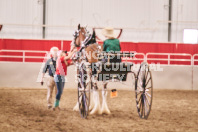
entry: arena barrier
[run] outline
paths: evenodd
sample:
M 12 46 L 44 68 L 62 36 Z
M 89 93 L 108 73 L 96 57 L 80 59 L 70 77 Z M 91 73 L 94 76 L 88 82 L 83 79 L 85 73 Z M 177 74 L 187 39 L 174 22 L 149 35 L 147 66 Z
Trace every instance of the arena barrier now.
M 126 42 L 122 42 L 121 45 L 122 51 L 136 51 L 138 56 L 132 61 L 137 64 L 142 61 L 148 61 L 152 67 L 151 69 L 152 71 L 154 83 L 154 88 L 158 89 L 179 89 L 198 90 L 198 53 L 198 45 L 194 44 L 187 44 L 165 43 L 140 43 Z M 60 49 L 68 50 L 70 46 L 71 41 L 47 40 L 24 40 L 4 39 L 0 39 L 0 71 L 1 75 L 0 83 L 0 87 L 10 87 L 33 88 L 44 88 L 47 86 L 41 86 L 37 79 L 43 62 L 49 50 L 52 46 L 56 46 Z M 70 66 L 68 69 L 68 77 L 67 75 L 68 83 L 66 83 L 66 88 L 76 88 L 75 77 L 73 73 L 74 69 L 74 66 Z M 113 88 L 117 88 L 128 89 L 129 85 L 121 85 L 113 83 L 110 83 L 108 87 Z M 127 82 L 131 85 L 133 83 Z M 163 71 L 160 70 L 163 69 Z
M 183 53 L 192 55 L 193 56 L 194 54 L 198 54 L 198 44 L 193 44 L 173 43 L 165 43 L 161 42 L 157 43 L 151 42 L 121 42 L 121 50 L 124 51 L 134 51 L 138 53 L 142 53 L 145 55 L 148 53 L 164 53 L 183 54 Z M 69 50 L 70 46 L 71 40 L 41 40 L 23 39 L 0 39 L 0 50 L 12 50 L 39 51 L 49 51 L 51 47 L 55 46 L 63 50 Z M 20 59 L 16 60 L 16 58 L 12 60 L 12 58 L 2 58 L 1 56 L 0 61 L 12 61 L 21 62 L 21 60 Z M 42 62 L 42 60 L 38 59 L 34 59 L 28 58 L 27 61 L 30 62 Z M 19 55 L 19 53 L 5 53 L 0 52 L 0 55 Z M 28 53 L 29 56 L 35 55 L 35 53 Z M 180 59 L 180 57 L 174 56 L 175 57 L 171 59 Z M 42 56 L 42 54 L 37 53 L 37 56 Z M 185 61 L 186 65 L 189 65 L 189 63 Z M 100 44 L 103 42 L 99 42 Z M 159 56 L 157 55 L 156 55 L 154 56 Z
M 154 89 L 173 89 L 192 90 L 198 90 L 198 66 L 180 65 L 181 66 L 175 65 L 160 65 L 156 66 L 151 67 L 153 79 Z M 41 76 L 41 71 L 42 63 L 34 63 L 28 62 L 30 63 L 12 62 L 0 62 L 0 70 L 1 76 L 0 83 L 0 87 L 19 88 L 46 88 L 46 85 L 42 86 L 40 85 L 39 80 Z M 65 88 L 77 88 L 77 85 L 75 81 L 75 77 L 76 77 L 74 73 L 75 69 L 75 66 L 69 66 L 68 69 L 67 82 L 65 86 Z M 109 83 L 108 88 L 129 89 L 133 88 L 134 91 L 134 89 L 133 82 L 131 82 L 127 81 L 126 84 L 116 83 Z M 99 87 L 103 86 L 99 84 Z M 129 80 L 131 80 L 130 77 Z

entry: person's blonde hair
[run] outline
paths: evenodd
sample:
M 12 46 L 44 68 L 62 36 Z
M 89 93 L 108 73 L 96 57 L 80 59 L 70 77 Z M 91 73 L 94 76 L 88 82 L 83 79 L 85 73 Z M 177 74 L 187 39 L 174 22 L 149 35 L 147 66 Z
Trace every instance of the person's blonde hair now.
M 58 47 L 53 47 L 50 49 L 50 53 L 53 54 L 54 54 L 54 51 L 58 51 L 59 50 Z

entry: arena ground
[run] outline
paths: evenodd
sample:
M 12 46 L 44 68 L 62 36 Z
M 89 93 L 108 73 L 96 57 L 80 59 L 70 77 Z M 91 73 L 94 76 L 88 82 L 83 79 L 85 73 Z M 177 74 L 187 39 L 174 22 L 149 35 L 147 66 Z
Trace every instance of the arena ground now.
M 47 131 L 45 132 L 54 131 L 101 131 L 124 131 L 149 131 L 153 132 L 158 131 L 164 131 L 197 132 L 198 130 L 198 91 L 189 91 L 167 90 L 154 90 L 154 96 L 152 110 L 148 120 L 144 120 L 139 118 L 136 108 L 135 104 L 135 100 L 134 91 L 118 91 L 118 97 L 112 99 L 108 98 L 109 107 L 112 113 L 111 115 L 89 115 L 87 120 L 81 118 L 78 112 L 72 111 L 77 99 L 77 94 L 76 90 L 72 89 L 65 89 L 62 97 L 61 104 L 61 111 L 56 111 L 48 110 L 46 106 L 46 90 L 42 90 L 22 89 L 14 89 L 0 88 L 0 131 L 4 132 L 9 131 L 29 131 L 27 132 L 36 131 Z

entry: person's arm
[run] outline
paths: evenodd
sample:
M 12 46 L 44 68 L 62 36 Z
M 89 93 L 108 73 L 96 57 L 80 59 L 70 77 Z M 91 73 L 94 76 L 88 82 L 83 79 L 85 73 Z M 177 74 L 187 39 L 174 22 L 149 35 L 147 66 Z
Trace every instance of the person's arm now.
M 68 66 L 73 65 L 73 61 L 71 59 L 67 61 L 67 64 Z
M 45 73 L 46 73 L 49 67 L 49 63 L 50 59 L 48 60 L 46 61 L 48 62 L 46 62 L 42 72 L 41 85 L 43 85 L 44 81 L 43 81 Z
M 70 61 L 69 65 L 73 65 L 75 63 L 71 62 Z
M 77 49 L 73 49 L 73 51 L 69 52 L 68 56 L 65 57 L 64 60 L 67 60 L 71 58 L 73 54 L 77 51 Z
M 74 41 L 73 39 L 70 45 L 71 47 L 70 48 L 70 52 L 72 52 L 75 48 Z
M 44 83 L 44 81 L 43 81 L 45 73 L 42 73 L 41 84 L 42 86 Z

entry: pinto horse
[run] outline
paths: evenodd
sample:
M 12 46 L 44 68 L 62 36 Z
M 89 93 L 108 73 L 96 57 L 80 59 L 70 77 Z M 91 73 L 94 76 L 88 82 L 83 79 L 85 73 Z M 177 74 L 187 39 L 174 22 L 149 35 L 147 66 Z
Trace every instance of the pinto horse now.
M 91 67 L 92 74 L 90 75 L 93 83 L 93 87 L 91 89 L 93 90 L 93 94 L 91 91 L 90 100 L 90 107 L 89 105 L 90 114 L 110 114 L 110 111 L 107 105 L 107 100 L 106 102 L 107 95 L 106 86 L 104 85 L 102 92 L 102 106 L 101 108 L 100 102 L 99 93 L 97 85 L 97 71 L 92 68 L 97 66 L 96 65 L 98 62 L 98 58 L 96 57 L 97 55 L 97 51 L 101 49 L 96 42 L 96 39 L 95 32 L 94 30 L 92 36 L 88 40 L 86 43 L 86 38 L 89 34 L 85 27 L 80 27 L 80 23 L 78 26 L 78 30 L 74 33 L 74 42 L 75 47 L 82 47 L 83 45 L 82 41 L 83 42 L 87 45 L 85 49 L 87 57 L 87 62 L 91 63 Z M 79 110 L 79 106 L 78 101 L 77 103 L 73 109 L 74 111 L 78 111 Z

